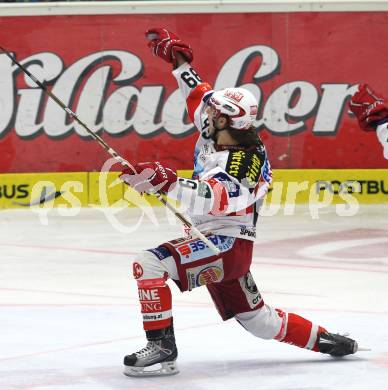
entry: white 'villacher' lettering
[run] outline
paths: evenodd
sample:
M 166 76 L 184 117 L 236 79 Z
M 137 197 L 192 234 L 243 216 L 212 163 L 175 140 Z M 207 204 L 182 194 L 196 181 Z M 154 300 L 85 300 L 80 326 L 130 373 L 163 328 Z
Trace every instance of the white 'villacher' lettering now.
M 185 106 L 179 90 L 175 90 L 166 99 L 164 85 L 144 85 L 139 87 L 137 81 L 141 78 L 143 65 L 141 59 L 133 53 L 121 50 L 106 50 L 88 55 L 71 64 L 65 64 L 56 53 L 44 52 L 18 60 L 70 108 L 67 112 L 45 96 L 42 90 L 26 75 L 21 76 L 21 72 L 4 53 L 0 55 L 0 137 L 13 128 L 19 137 L 26 138 L 36 135 L 41 131 L 53 138 L 61 138 L 75 132 L 82 137 L 89 137 L 88 133 L 71 117 L 72 110 L 95 131 L 105 130 L 108 134 L 117 135 L 124 134 L 129 131 L 134 131 L 141 136 L 150 137 L 164 131 L 174 136 L 181 136 L 192 131 L 194 127 L 186 117 Z M 356 87 L 349 84 L 326 83 L 316 86 L 306 80 L 290 81 L 280 85 L 264 100 L 260 84 L 277 77 L 280 69 L 280 59 L 278 54 L 273 48 L 262 45 L 255 45 L 240 50 L 225 61 L 215 80 L 215 89 L 237 86 L 246 78 L 244 73 L 250 63 L 262 59 L 251 81 L 241 85 L 251 91 L 257 97 L 262 117 L 255 120 L 255 125 L 260 128 L 266 128 L 276 135 L 287 135 L 306 130 L 306 119 L 316 116 L 311 131 L 316 135 L 336 133 L 344 110 L 345 101 L 352 93 Z M 17 77 L 24 77 L 27 88 L 17 88 Z

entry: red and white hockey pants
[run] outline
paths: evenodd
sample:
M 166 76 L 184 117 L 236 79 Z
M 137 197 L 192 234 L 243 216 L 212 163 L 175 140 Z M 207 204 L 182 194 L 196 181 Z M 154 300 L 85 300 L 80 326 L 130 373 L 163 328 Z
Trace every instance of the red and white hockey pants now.
M 166 282 L 168 276 L 176 283 L 182 292 L 205 284 L 221 317 L 226 320 L 234 317 L 245 329 L 255 336 L 264 339 L 273 339 L 307 349 L 318 351 L 317 344 L 318 334 L 326 330 L 293 313 L 288 313 L 265 304 L 263 299 L 249 270 L 251 264 L 253 244 L 251 241 L 225 236 L 209 236 L 214 244 L 220 248 L 222 253 L 215 257 L 208 247 L 199 239 L 179 239 L 165 243 L 156 248 L 145 251 L 138 255 L 133 264 L 133 273 L 138 285 L 144 329 L 149 330 L 161 329 L 170 325 L 172 317 L 172 301 L 170 289 Z

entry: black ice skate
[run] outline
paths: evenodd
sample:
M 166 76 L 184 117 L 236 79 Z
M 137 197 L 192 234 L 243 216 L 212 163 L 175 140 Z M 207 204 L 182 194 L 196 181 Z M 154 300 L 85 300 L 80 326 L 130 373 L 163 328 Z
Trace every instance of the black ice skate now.
M 333 356 L 338 357 L 356 353 L 358 350 L 358 345 L 356 341 L 350 338 L 338 334 L 334 334 L 326 332 L 319 334 L 318 344 L 319 352 L 329 354 Z
M 176 361 L 178 354 L 177 348 L 175 342 L 175 337 L 172 323 L 169 327 L 161 330 L 146 331 L 146 335 L 148 342 L 145 348 L 130 355 L 125 356 L 124 361 L 124 374 L 128 376 L 135 376 L 139 377 L 173 375 L 179 372 L 176 365 Z

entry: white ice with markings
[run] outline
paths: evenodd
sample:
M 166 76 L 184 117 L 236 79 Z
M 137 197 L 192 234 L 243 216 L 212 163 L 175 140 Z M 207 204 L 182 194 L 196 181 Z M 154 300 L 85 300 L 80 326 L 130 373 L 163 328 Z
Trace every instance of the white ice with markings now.
M 5 210 L 0 212 L 0 390 L 123 390 L 160 389 L 217 390 L 234 389 L 287 390 L 388 390 L 388 206 L 363 206 L 355 217 L 340 217 L 330 208 L 317 220 L 312 219 L 306 209 L 298 208 L 295 216 L 278 215 L 261 218 L 251 271 L 265 300 L 270 304 L 302 315 L 334 332 L 349 332 L 361 345 L 373 349 L 342 359 L 336 359 L 273 341 L 260 340 L 247 333 L 233 320 L 222 323 L 204 287 L 182 295 L 172 282 L 174 322 L 179 352 L 178 364 L 181 374 L 163 378 L 127 378 L 122 373 L 122 357 L 145 346 L 135 282 L 130 277 L 133 254 L 139 250 L 151 247 L 181 235 L 180 225 L 169 225 L 163 209 L 157 209 L 159 226 L 154 226 L 145 217 L 140 229 L 130 234 L 116 231 L 99 210 L 85 209 L 76 217 L 62 217 L 54 211 L 48 215 L 47 225 L 42 225 L 36 215 L 27 210 Z M 129 227 L 138 221 L 139 211 L 132 209 L 115 214 L 122 224 Z

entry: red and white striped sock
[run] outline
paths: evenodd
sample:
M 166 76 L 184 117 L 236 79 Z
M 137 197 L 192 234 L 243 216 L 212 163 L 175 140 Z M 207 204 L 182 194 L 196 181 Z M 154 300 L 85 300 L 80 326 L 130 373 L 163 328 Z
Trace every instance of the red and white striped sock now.
M 276 309 L 279 315 L 282 319 L 282 325 L 280 331 L 275 337 L 276 340 L 303 348 L 312 350 L 318 352 L 318 335 L 323 332 L 327 332 L 324 328 L 318 325 L 314 324 L 310 321 L 296 314 L 283 312 L 282 310 Z
M 143 326 L 145 331 L 152 330 L 162 329 L 170 326 L 172 318 L 172 298 L 171 291 L 164 278 L 155 278 L 157 279 L 137 280 L 139 297 L 141 306 L 141 310 L 143 317 Z

